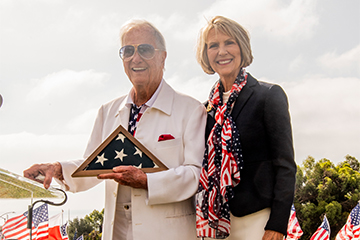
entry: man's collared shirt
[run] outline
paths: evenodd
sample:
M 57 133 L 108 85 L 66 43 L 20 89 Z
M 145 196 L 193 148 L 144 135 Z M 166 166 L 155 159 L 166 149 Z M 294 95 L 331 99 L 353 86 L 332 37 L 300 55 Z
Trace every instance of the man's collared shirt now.
M 114 239 L 118 238 L 119 239 L 132 239 L 132 225 L 131 210 L 131 187 L 125 186 L 118 184 L 118 190 L 116 202 L 116 210 L 114 226 Z M 140 114 L 144 113 L 146 109 L 152 107 L 158 96 L 164 80 L 162 79 L 158 87 L 150 99 L 141 107 Z M 126 100 L 126 105 L 130 110 L 133 103 L 134 104 L 132 97 L 134 89 L 132 88 L 129 93 Z M 137 121 L 135 125 L 137 125 Z
M 140 115 L 142 115 L 145 111 L 148 108 L 152 107 L 158 96 L 164 80 L 162 79 L 159 85 L 154 93 L 151 97 L 146 103 L 142 105 L 140 111 Z M 132 88 L 129 93 L 126 100 L 126 104 L 125 104 L 129 109 L 134 103 L 134 102 L 132 98 L 134 90 L 133 88 Z M 137 124 L 137 122 L 136 121 L 135 128 Z M 138 120 L 139 121 L 140 117 Z

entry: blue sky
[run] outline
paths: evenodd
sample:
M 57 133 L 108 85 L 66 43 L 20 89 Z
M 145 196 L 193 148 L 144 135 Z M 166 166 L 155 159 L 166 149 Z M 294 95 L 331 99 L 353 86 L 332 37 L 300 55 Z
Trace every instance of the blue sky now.
M 121 25 L 131 18 L 141 18 L 152 22 L 165 36 L 168 53 L 164 78 L 177 90 L 188 94 L 204 102 L 212 85 L 217 79 L 217 75 L 207 76 L 195 60 L 195 46 L 199 30 L 211 16 L 222 15 L 236 20 L 250 32 L 254 61 L 247 69 L 257 79 L 279 84 L 285 89 L 289 99 L 297 164 L 301 164 L 309 154 L 317 159 L 327 158 L 336 163 L 342 161 L 347 153 L 360 159 L 360 2 L 356 0 L 339 1 L 335 0 L 257 0 L 249 1 L 241 0 L 151 1 L 141 0 L 137 1 L 107 0 L 101 1 L 34 0 L 30 2 L 23 0 L 0 0 L 0 93 L 5 99 L 0 109 L 0 167 L 19 174 L 27 167 L 38 162 L 49 162 L 82 158 L 97 111 L 102 104 L 128 92 L 131 86 L 124 72 L 118 52 L 120 46 L 118 33 Z M 71 208 L 71 217 L 102 208 L 103 201 L 102 197 L 103 185 L 95 189 L 78 195 L 70 194 L 69 203 L 63 207 L 66 213 Z M 22 213 L 27 208 L 25 203 L 12 207 Z M 0 213 L 7 211 L 4 204 L 0 204 Z M 97 201 L 88 203 L 87 199 L 95 196 Z

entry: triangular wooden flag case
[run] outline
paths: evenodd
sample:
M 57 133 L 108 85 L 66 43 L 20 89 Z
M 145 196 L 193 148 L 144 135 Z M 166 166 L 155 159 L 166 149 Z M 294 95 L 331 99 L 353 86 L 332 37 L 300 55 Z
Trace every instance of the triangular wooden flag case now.
M 86 160 L 72 173 L 72 177 L 83 177 L 96 176 L 103 173 L 111 173 L 113 167 L 124 165 L 126 166 L 130 165 L 138 168 L 147 173 L 167 170 L 168 168 L 158 159 L 123 127 L 120 125 Z

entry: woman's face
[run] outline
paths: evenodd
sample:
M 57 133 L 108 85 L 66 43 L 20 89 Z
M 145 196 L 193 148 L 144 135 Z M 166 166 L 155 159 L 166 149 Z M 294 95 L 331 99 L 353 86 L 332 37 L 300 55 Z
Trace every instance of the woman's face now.
M 241 58 L 241 53 L 240 48 L 235 39 L 225 34 L 220 31 L 215 31 L 215 28 L 209 31 L 207 39 L 207 53 L 210 65 L 215 72 L 219 75 L 221 80 L 225 81 L 229 81 L 233 82 L 236 78 L 240 70 Z

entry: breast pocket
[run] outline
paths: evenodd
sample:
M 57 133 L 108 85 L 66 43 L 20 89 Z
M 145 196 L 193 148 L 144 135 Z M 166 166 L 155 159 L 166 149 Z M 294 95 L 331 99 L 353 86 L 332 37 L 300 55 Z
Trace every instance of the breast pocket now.
M 156 155 L 159 159 L 162 162 L 169 168 L 173 168 L 183 164 L 183 149 L 182 140 L 181 138 L 177 138 L 175 139 L 168 140 L 164 141 L 161 141 L 156 143 L 155 152 Z

